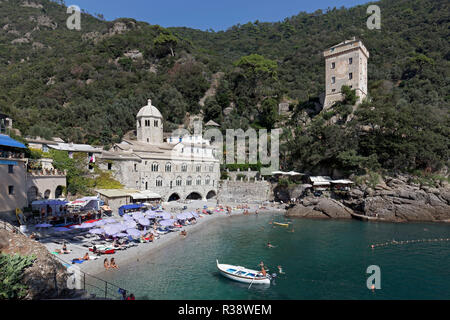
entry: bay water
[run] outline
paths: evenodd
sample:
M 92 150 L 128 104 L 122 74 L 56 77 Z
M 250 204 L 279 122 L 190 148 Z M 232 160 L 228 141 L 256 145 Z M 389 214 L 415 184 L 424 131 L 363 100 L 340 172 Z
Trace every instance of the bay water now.
M 204 299 L 239 300 L 335 299 L 450 299 L 450 240 L 450 224 L 413 223 L 403 224 L 332 220 L 287 219 L 279 213 L 265 213 L 260 215 L 236 216 L 218 219 L 159 250 L 142 257 L 119 270 L 104 272 L 100 277 L 129 290 L 139 299 L 192 300 Z M 278 273 L 271 286 L 244 284 L 230 280 L 220 275 L 216 267 L 216 258 L 222 263 L 244 266 L 253 269 L 258 269 L 258 265 L 262 260 L 269 269 L 269 274 Z M 380 267 L 381 290 L 368 290 L 367 279 L 371 276 L 366 269 L 373 265 Z M 273 225 L 273 222 L 290 222 L 289 228 Z M 270 249 L 267 245 L 268 241 L 276 247 Z M 278 266 L 282 267 L 283 274 L 279 274 Z

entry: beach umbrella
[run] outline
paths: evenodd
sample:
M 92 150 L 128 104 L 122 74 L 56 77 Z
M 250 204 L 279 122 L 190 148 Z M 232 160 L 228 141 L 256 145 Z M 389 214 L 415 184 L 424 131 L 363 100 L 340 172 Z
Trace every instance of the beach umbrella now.
M 136 223 L 134 220 L 131 220 L 123 222 L 123 225 L 127 227 L 126 229 L 128 229 L 135 228 L 137 224 Z
M 151 219 L 155 219 L 157 216 L 157 214 L 153 212 L 151 213 L 147 213 L 146 216 L 145 214 L 146 218 Z
M 122 231 L 123 230 L 121 230 L 115 225 L 107 225 L 104 229 L 105 233 L 108 235 L 113 235 Z
M 122 231 L 126 230 L 128 228 L 126 224 L 123 222 L 121 223 L 117 223 L 109 225 L 110 226 L 111 226 L 117 230 Z
M 158 218 L 167 219 L 171 219 L 172 215 L 170 213 L 166 212 L 160 212 L 162 213 L 158 213 L 157 216 Z
M 45 224 L 39 224 L 35 225 L 35 227 L 40 228 L 44 228 L 53 227 L 51 226 L 53 225 L 49 224 L 43 223 Z
M 114 223 L 118 222 L 114 219 L 112 218 L 108 218 L 104 220 L 105 222 L 109 224 L 110 223 Z
M 133 229 L 128 229 L 126 230 L 127 234 L 132 236 L 133 237 L 140 237 L 141 233 L 137 229 L 131 228 Z
M 127 221 L 132 220 L 133 220 L 133 217 L 127 214 L 125 214 L 124 216 L 123 214 L 123 219 Z
M 168 226 L 172 226 L 176 221 L 177 220 L 171 219 L 167 220 L 161 220 L 159 223 L 160 225 L 164 227 Z
M 176 216 L 178 220 L 182 220 L 186 219 L 186 218 L 184 213 L 180 213 L 176 215 Z
M 89 230 L 89 233 L 94 234 L 102 234 L 106 231 L 105 230 L 100 228 L 95 228 L 97 229 L 93 229 Z
M 192 215 L 196 218 L 200 217 L 199 216 L 196 212 L 191 212 Z
M 143 226 L 149 226 L 150 224 L 150 220 L 146 218 L 142 218 L 138 220 L 138 223 L 142 225 Z
M 115 237 L 126 237 L 129 235 L 126 233 L 121 233 L 123 232 L 112 235 Z
M 135 220 L 136 220 L 140 219 L 144 217 L 144 214 L 141 212 L 134 212 L 136 213 L 132 213 L 134 214 L 132 215 Z
M 100 220 L 93 223 L 93 225 L 97 227 L 103 226 L 107 224 L 107 222 L 103 220 Z

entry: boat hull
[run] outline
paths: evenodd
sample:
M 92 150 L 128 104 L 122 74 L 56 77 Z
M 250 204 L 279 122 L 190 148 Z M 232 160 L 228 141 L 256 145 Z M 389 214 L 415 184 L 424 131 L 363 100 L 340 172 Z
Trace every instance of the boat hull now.
M 243 267 L 217 263 L 217 267 L 220 273 L 225 277 L 232 280 L 239 282 L 250 284 L 250 283 L 255 284 L 261 284 L 270 285 L 270 279 L 267 277 L 252 277 L 235 274 L 227 271 L 227 270 L 231 269 L 236 271 L 240 271 L 251 272 L 256 274 L 260 273 L 258 271 L 247 269 Z

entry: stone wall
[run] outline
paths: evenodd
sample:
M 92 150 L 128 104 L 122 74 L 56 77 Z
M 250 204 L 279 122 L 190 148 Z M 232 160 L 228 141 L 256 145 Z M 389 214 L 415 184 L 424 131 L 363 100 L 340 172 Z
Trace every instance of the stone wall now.
M 244 203 L 259 202 L 271 200 L 273 196 L 270 183 L 266 181 L 247 182 L 241 181 L 230 181 L 220 181 L 220 187 L 218 197 L 220 202 L 229 202 Z

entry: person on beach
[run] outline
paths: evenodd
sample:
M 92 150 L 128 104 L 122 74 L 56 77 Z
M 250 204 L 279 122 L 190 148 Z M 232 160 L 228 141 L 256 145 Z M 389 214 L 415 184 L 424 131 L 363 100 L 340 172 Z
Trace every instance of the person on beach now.
M 110 268 L 113 269 L 119 269 L 115 262 L 115 259 L 113 258 L 111 258 L 110 264 Z
M 110 269 L 110 265 L 107 258 L 105 258 L 104 262 L 104 266 L 106 270 L 109 270 Z
M 83 260 L 87 261 L 90 260 L 89 253 L 86 253 L 83 258 Z
M 184 230 L 183 230 L 179 233 L 183 236 L 186 237 L 187 236 L 187 232 Z

